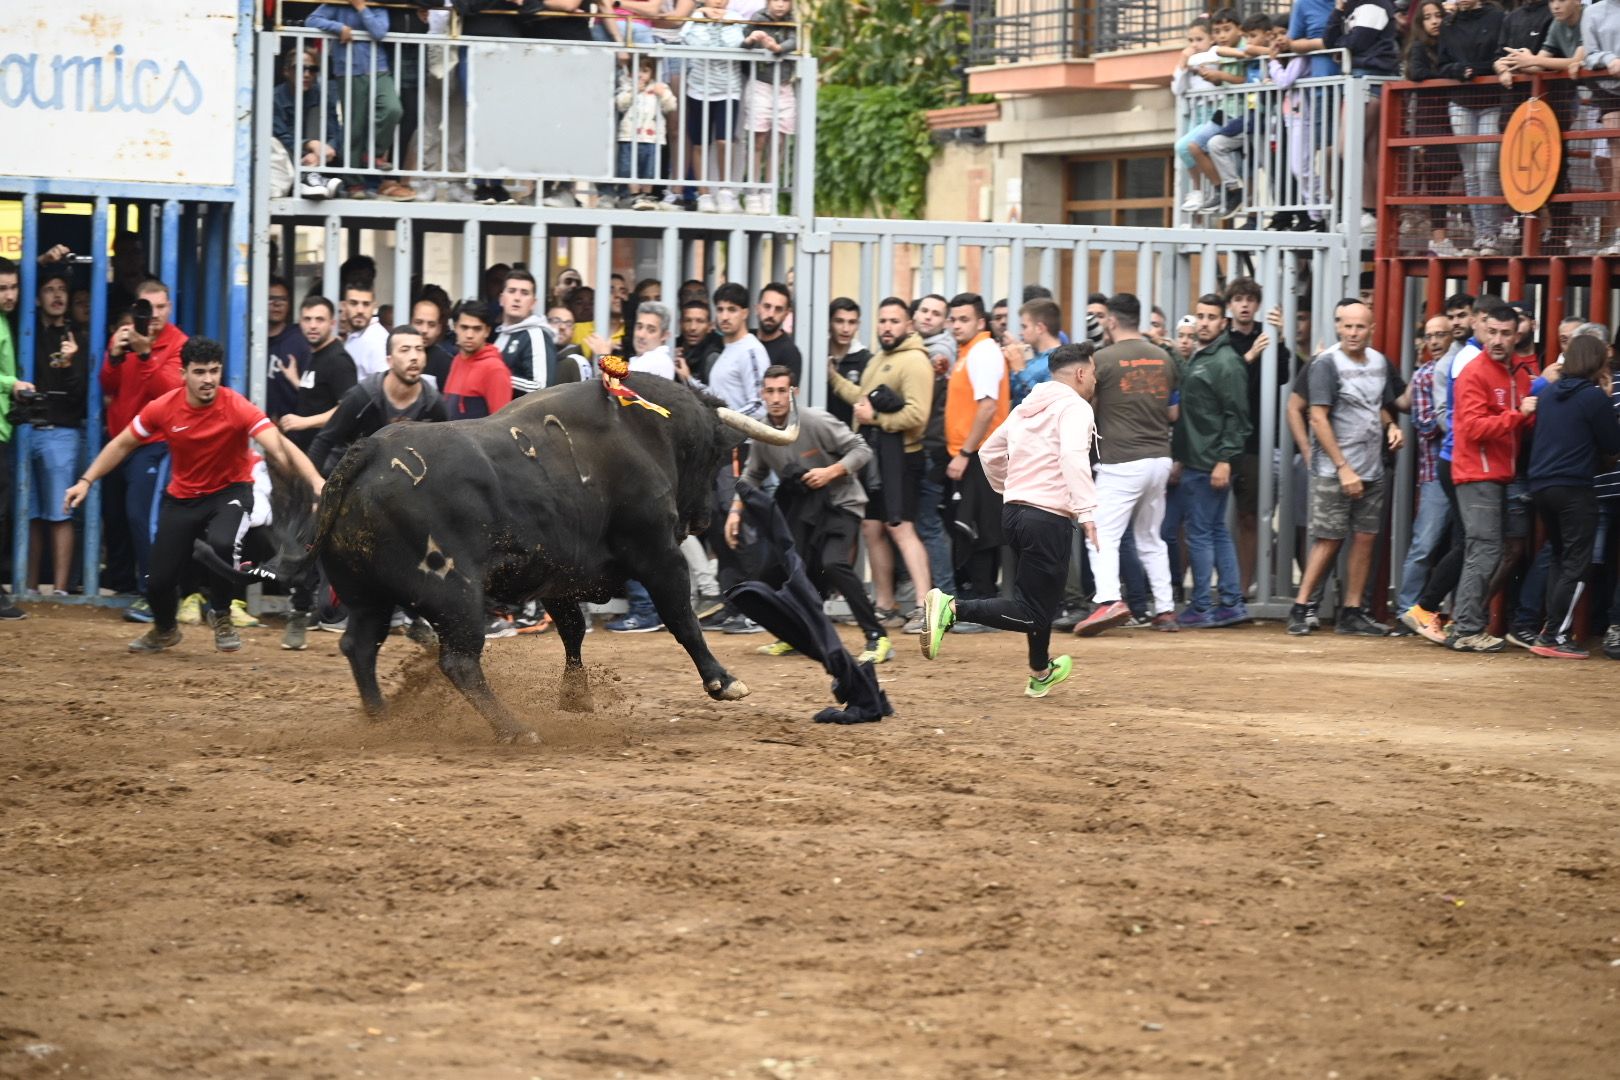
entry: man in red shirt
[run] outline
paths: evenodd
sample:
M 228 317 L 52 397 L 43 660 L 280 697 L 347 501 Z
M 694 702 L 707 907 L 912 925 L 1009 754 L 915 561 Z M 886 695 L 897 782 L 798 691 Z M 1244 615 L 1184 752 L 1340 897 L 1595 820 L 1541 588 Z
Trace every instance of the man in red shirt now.
M 240 395 L 222 385 L 223 347 L 210 339 L 188 340 L 181 353 L 183 385 L 146 404 L 104 449 L 63 498 L 66 510 L 82 504 L 94 482 L 110 473 L 140 445 L 155 438 L 167 438 L 172 458 L 171 478 L 160 507 L 146 590 L 155 625 L 129 644 L 130 652 L 159 652 L 182 640 L 176 621 L 179 581 L 193 557 L 193 541 L 203 538 L 229 566 L 237 563 L 236 551 L 253 504 L 251 438 L 258 442 L 270 462 L 284 473 L 300 475 L 318 496 L 325 483 L 303 453 L 283 437 L 262 411 Z M 215 646 L 219 651 L 234 652 L 242 645 L 230 618 L 233 583 L 209 575 Z
M 452 324 L 459 352 L 452 363 L 444 390 L 449 420 L 458 420 L 489 416 L 510 403 L 514 395 L 511 373 L 499 351 L 490 341 L 494 322 L 487 305 L 477 299 L 467 299 L 456 305 L 452 312 Z
M 145 335 L 137 333 L 132 316 L 121 317 L 110 339 L 99 374 L 105 397 L 108 439 L 115 438 L 147 403 L 181 386 L 180 351 L 188 339 L 184 331 L 169 321 L 172 305 L 168 287 L 157 279 L 147 279 L 135 288 L 136 299 L 152 305 Z M 133 561 L 133 586 L 136 591 L 143 590 L 150 559 L 153 508 L 160 495 L 157 484 L 167 455 L 167 444 L 155 439 L 136 448 L 103 488 L 103 517 L 109 536 L 109 575 L 123 587 Z M 125 616 L 130 621 L 152 621 L 144 600 L 138 600 Z

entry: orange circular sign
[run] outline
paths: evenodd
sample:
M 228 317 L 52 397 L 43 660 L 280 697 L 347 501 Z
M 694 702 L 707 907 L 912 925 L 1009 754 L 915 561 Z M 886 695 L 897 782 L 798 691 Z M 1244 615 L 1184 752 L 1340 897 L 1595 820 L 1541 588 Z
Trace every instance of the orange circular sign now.
M 1520 214 L 1532 213 L 1544 206 L 1557 183 L 1562 157 L 1562 143 L 1559 123 L 1552 109 L 1540 98 L 1532 98 L 1519 106 L 1513 114 L 1503 135 L 1500 159 L 1500 179 L 1507 204 Z

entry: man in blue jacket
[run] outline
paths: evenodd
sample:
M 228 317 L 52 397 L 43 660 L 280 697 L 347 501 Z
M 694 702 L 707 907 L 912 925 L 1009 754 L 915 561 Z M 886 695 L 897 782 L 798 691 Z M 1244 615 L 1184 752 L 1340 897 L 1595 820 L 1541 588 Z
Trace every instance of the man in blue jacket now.
M 369 0 L 349 0 L 349 4 L 321 4 L 305 21 L 305 26 L 334 34 L 341 45 L 332 50 L 331 70 L 335 79 L 344 81 L 343 95 L 350 121 L 347 152 L 343 162 L 347 168 L 391 168 L 394 135 L 403 117 L 403 109 L 389 65 L 387 50 L 380 47 L 390 28 L 387 11 L 368 7 Z M 416 191 L 394 178 L 381 181 L 372 176 L 365 184 L 351 183 L 349 194 L 363 196 L 367 188 L 381 198 L 396 201 L 414 201 Z

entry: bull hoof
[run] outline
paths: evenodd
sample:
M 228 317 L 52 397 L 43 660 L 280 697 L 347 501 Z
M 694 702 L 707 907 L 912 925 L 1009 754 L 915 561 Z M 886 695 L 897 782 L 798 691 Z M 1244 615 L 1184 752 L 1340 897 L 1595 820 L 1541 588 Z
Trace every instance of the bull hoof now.
M 739 679 L 733 679 L 723 686 L 716 684 L 710 684 L 705 688 L 713 700 L 734 701 L 741 700 L 750 694 L 749 688 Z
M 588 713 L 594 711 L 594 703 L 587 678 L 582 670 L 577 673 L 565 673 L 561 681 L 557 705 L 560 710 L 576 713 Z
M 537 744 L 541 741 L 537 732 L 528 728 L 519 728 L 508 731 L 497 732 L 497 742 L 504 744 Z

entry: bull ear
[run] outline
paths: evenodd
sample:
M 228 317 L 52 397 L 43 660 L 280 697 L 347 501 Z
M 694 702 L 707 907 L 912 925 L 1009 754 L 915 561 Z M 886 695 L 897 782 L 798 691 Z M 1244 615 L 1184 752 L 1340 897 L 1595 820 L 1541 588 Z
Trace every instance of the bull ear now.
M 788 426 L 780 429 L 749 417 L 725 407 L 717 407 L 716 412 L 721 422 L 755 440 L 772 445 L 786 446 L 792 444 L 798 437 L 799 426 L 795 402 L 789 417 Z

